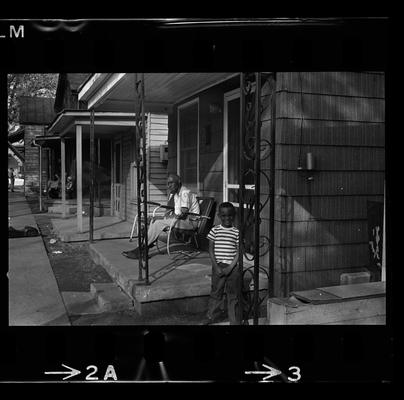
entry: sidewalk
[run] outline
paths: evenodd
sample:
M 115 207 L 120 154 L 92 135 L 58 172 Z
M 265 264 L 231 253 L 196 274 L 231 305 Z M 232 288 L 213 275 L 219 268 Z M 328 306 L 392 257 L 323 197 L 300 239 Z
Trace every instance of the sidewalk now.
M 29 237 L 9 239 L 9 270 L 7 275 L 9 279 L 9 326 L 34 325 L 70 325 L 65 307 L 43 243 L 42 236 Z M 22 229 L 27 225 L 37 227 L 34 217 L 23 193 L 8 192 L 8 200 L 9 216 L 11 220 L 11 225 L 16 229 Z

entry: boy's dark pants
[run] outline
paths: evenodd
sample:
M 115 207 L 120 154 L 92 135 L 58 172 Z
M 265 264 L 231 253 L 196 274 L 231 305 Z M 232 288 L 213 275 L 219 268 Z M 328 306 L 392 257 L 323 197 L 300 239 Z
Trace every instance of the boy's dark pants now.
M 221 306 L 224 294 L 226 291 L 227 297 L 229 322 L 232 325 L 238 324 L 237 318 L 238 306 L 238 296 L 240 277 L 238 266 L 236 265 L 228 276 L 219 276 L 212 266 L 212 273 L 211 292 L 209 301 L 207 317 L 213 320 L 221 313 Z M 219 268 L 223 268 L 229 265 L 228 264 L 218 263 Z

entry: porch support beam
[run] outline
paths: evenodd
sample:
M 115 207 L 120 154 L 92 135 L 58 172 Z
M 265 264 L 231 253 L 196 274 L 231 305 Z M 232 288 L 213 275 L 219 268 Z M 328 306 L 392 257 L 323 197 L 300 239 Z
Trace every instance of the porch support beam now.
M 90 195 L 89 230 L 89 239 L 90 243 L 93 242 L 94 220 L 94 158 L 95 154 L 94 143 L 94 108 L 91 111 L 91 116 L 90 121 L 91 119 L 90 130 Z
M 93 108 L 100 104 L 104 99 L 116 86 L 121 80 L 125 77 L 126 73 L 114 73 L 108 78 L 107 78 L 106 82 L 102 84 L 100 89 L 89 96 L 88 101 L 88 108 Z M 83 95 L 81 92 L 79 95 L 79 99 L 83 99 Z
M 61 143 L 60 141 L 61 147 L 61 186 L 62 194 L 61 192 L 62 198 L 62 218 L 66 218 L 66 172 L 65 151 L 65 139 L 61 137 Z
M 83 231 L 83 213 L 82 190 L 82 125 L 76 125 L 76 170 L 77 178 L 76 176 L 77 198 L 77 231 L 82 234 Z

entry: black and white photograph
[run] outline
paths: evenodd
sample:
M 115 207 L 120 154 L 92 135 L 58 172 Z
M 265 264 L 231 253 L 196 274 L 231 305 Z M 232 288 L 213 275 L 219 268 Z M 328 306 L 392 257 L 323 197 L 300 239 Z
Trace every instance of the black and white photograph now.
M 71 382 L 210 382 L 277 383 L 353 381 L 390 382 L 393 376 L 392 273 L 392 190 L 400 179 L 390 178 L 392 155 L 391 93 L 393 80 L 389 70 L 389 17 L 164 18 L 21 19 L 0 21 L 0 52 L 6 55 L 0 73 L 3 131 L 7 130 L 8 226 L 8 261 L 2 277 L 3 317 L 0 381 Z
M 385 324 L 384 190 L 385 152 L 385 107 L 384 72 L 323 72 L 185 73 L 104 73 L 9 74 L 9 185 L 10 325 L 231 324 Z M 37 265 L 27 262 L 35 258 Z

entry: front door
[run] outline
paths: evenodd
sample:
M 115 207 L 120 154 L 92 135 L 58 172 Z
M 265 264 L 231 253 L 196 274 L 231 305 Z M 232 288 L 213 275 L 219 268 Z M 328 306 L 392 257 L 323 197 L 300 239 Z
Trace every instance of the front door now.
M 240 91 L 237 89 L 225 94 L 224 99 L 224 158 L 223 191 L 223 200 L 230 202 L 234 205 L 238 214 L 239 202 L 238 198 L 240 186 L 239 182 L 240 148 L 239 140 L 240 130 Z M 244 202 L 244 207 L 247 207 L 246 203 L 253 199 L 254 193 L 254 174 L 251 173 L 244 176 L 244 186 L 246 190 Z M 254 172 L 254 164 L 253 160 L 248 160 L 244 157 L 244 162 L 245 170 L 251 169 Z M 253 231 L 249 228 L 245 233 L 247 243 L 252 239 Z M 244 218 L 247 218 L 247 213 L 244 213 Z M 243 221 L 239 226 L 245 225 Z
M 122 195 L 123 191 L 122 178 L 122 147 L 121 142 L 116 142 L 114 145 L 114 176 L 112 188 L 113 194 L 113 215 L 122 218 Z
M 224 193 L 224 201 L 232 202 L 235 207 L 239 207 L 238 198 L 238 191 L 240 187 L 239 182 L 239 162 L 240 158 L 239 153 L 240 109 L 240 96 L 239 89 L 225 94 L 224 105 L 224 180 L 223 185 Z M 253 195 L 254 187 L 254 176 L 251 172 L 244 177 L 245 189 Z M 244 159 L 245 169 L 249 169 L 254 170 L 253 160 L 248 160 Z

